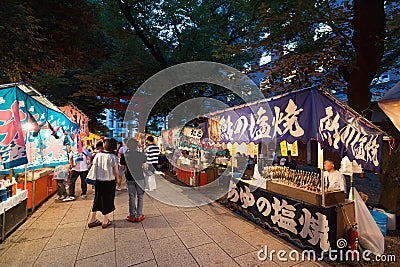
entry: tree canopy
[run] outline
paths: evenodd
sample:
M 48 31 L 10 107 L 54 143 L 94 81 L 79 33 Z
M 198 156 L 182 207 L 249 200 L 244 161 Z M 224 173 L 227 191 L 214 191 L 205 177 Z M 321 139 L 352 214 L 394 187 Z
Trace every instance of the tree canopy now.
M 297 0 L 293 1 L 252 1 L 262 21 L 258 23 L 255 31 L 251 32 L 247 40 L 252 40 L 248 46 L 252 50 L 257 49 L 262 51 L 273 59 L 269 63 L 258 67 L 256 61 L 254 71 L 263 71 L 266 80 L 262 83 L 262 88 L 267 94 L 272 93 L 276 94 L 290 90 L 313 86 L 318 86 L 336 92 L 341 91 L 348 95 L 349 104 L 358 111 L 368 116 L 368 111 L 371 100 L 370 87 L 372 80 L 389 69 L 398 69 L 400 62 L 399 31 L 400 19 L 399 15 L 400 3 L 396 1 L 373 0 L 311 1 Z M 232 51 L 239 51 L 243 47 L 232 45 Z
M 372 80 L 388 69 L 398 69 L 400 52 L 399 45 L 399 2 L 394 0 L 292 1 L 280 1 L 242 0 L 226 1 L 190 0 L 186 1 L 114 0 L 91 1 L 83 0 L 46 1 L 29 0 L 25 1 L 3 1 L 0 5 L 0 30 L 2 34 L 0 56 L 0 79 L 2 83 L 14 81 L 29 81 L 58 105 L 71 100 L 93 119 L 100 113 L 102 104 L 111 96 L 130 95 L 150 76 L 165 68 L 179 63 L 197 60 L 217 61 L 250 73 L 260 72 L 266 76 L 261 88 L 266 94 L 283 92 L 312 85 L 349 94 L 350 105 L 363 112 L 370 103 L 369 87 Z M 163 116 L 172 108 L 183 101 L 199 96 L 212 97 L 219 96 L 221 100 L 231 99 L 226 89 L 202 84 L 192 84 L 172 90 L 156 107 L 153 114 Z M 263 56 L 270 56 L 273 61 L 259 66 L 259 59 Z M 358 106 L 354 98 L 357 94 L 363 97 L 357 99 L 362 105 Z

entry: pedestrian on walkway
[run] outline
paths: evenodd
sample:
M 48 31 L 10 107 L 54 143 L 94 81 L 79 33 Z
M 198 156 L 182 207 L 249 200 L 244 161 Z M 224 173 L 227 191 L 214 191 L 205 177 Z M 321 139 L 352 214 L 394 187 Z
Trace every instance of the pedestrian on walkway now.
M 125 170 L 121 165 L 119 169 L 119 175 L 120 173 L 121 180 L 119 184 L 117 184 L 116 190 L 119 191 L 123 190 L 127 190 L 127 182 L 126 177 Z M 122 145 L 118 150 L 118 157 L 121 161 L 121 156 L 128 150 L 127 145 L 128 138 L 124 138 Z
M 146 216 L 142 213 L 143 207 L 143 199 L 145 186 L 144 179 L 143 170 L 147 168 L 146 161 L 146 157 L 144 153 L 138 152 L 138 144 L 137 140 L 131 139 L 127 142 L 128 151 L 121 155 L 120 163 L 122 168 L 126 169 L 126 178 L 128 187 L 129 199 L 129 214 L 126 219 L 127 221 L 134 222 L 139 222 L 144 220 Z
M 61 200 L 65 199 L 67 195 L 65 187 L 65 183 L 68 177 L 69 172 L 69 168 L 70 168 L 68 164 L 64 165 L 63 165 L 55 167 L 53 179 L 57 181 L 57 200 Z
M 96 168 L 95 172 L 96 178 L 95 191 L 95 195 L 93 203 L 92 212 L 88 224 L 89 228 L 102 225 L 103 229 L 111 225 L 110 215 L 115 209 L 115 203 L 114 205 L 116 183 L 120 180 L 118 169 L 118 158 L 114 152 L 117 147 L 117 143 L 115 139 L 107 139 L 104 143 L 104 150 L 96 155 L 93 163 L 92 168 Z M 100 211 L 104 216 L 103 222 L 99 221 L 96 217 L 98 211 Z
M 155 190 L 156 188 L 155 175 L 154 175 L 157 169 L 159 154 L 160 154 L 160 150 L 158 146 L 156 145 L 155 140 L 153 136 L 148 136 L 146 139 L 147 146 L 146 147 L 146 154 L 147 160 L 146 162 L 148 166 L 148 175 L 146 175 L 146 190 L 151 191 Z
M 81 196 L 84 200 L 87 196 L 87 186 L 86 179 L 92 155 L 90 153 L 86 148 L 82 147 L 82 152 L 78 152 L 77 156 L 72 150 L 69 154 L 69 160 L 71 168 L 70 178 L 69 185 L 69 196 L 62 201 L 72 201 L 76 199 L 75 194 L 75 186 L 77 178 L 80 177 L 81 181 Z

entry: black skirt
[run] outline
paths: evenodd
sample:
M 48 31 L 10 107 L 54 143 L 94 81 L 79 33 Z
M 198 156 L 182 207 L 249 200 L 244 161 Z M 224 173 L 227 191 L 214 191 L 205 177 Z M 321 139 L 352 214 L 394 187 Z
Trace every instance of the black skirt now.
M 95 211 L 99 211 L 104 215 L 105 215 L 114 211 L 115 207 L 114 203 L 115 195 L 116 184 L 115 180 L 111 181 L 102 181 L 96 180 L 95 189 L 95 197 L 94 199 L 92 211 L 95 212 Z

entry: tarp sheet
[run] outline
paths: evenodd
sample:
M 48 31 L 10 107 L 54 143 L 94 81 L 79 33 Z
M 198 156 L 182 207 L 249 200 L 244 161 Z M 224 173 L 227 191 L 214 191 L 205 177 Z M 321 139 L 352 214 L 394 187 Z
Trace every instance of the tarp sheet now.
M 378 103 L 379 106 L 385 113 L 390 119 L 399 131 L 400 131 L 400 82 L 399 82 L 390 90 L 384 95 Z
M 275 98 L 263 100 L 212 114 L 210 120 L 220 122 L 209 125 L 210 136 L 218 136 L 220 142 L 253 143 L 279 141 L 287 140 L 290 144 L 299 139 L 305 143 L 312 139 L 317 140 L 323 147 L 327 147 L 332 151 L 340 153 L 342 157 L 347 156 L 351 160 L 355 160 L 366 168 L 377 172 L 381 171 L 380 157 L 381 159 L 383 137 L 384 133 L 360 116 L 326 93 L 320 90 L 312 88 L 291 93 Z M 211 125 L 218 125 L 219 129 L 210 129 Z
M 79 127 L 68 119 L 60 110 L 43 96 L 31 87 L 23 84 L 0 85 L 0 169 L 0 173 L 5 173 L 11 168 L 18 169 L 22 169 L 24 164 L 28 163 L 28 169 L 35 169 L 52 166 L 62 165 L 68 163 L 68 158 L 65 144 L 69 143 L 76 148 Z

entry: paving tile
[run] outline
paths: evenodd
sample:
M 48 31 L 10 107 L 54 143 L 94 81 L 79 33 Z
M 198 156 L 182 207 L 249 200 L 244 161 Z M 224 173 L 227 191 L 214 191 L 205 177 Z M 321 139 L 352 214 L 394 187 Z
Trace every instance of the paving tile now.
M 203 229 L 211 227 L 219 226 L 221 225 L 218 221 L 213 218 L 209 216 L 203 211 L 199 209 L 191 211 L 187 212 L 184 212 L 193 222 L 201 228 Z
M 301 251 L 300 249 L 292 245 L 285 242 L 285 243 L 280 242 L 275 244 L 273 248 L 268 246 L 268 250 L 274 249 L 276 252 L 274 256 L 273 261 L 277 263 L 281 266 L 292 266 L 300 263 L 304 263 L 301 258 Z M 278 259 L 277 254 L 278 250 L 279 251 L 282 250 L 286 252 L 286 253 L 283 257 L 288 259 L 284 261 Z M 299 261 L 295 260 L 291 260 L 290 257 L 294 257 L 295 256 L 291 254 L 290 255 L 291 251 L 297 251 L 300 255 Z
M 195 225 L 194 226 L 190 226 L 174 228 L 175 231 L 183 243 L 187 248 L 190 248 L 205 244 L 212 242 L 213 242 L 211 238 L 208 237 L 200 228 Z
M 97 227 L 85 230 L 78 254 L 77 259 L 81 259 L 98 255 L 113 251 L 115 251 L 114 234 L 114 230 L 112 226 L 111 226 L 106 229 L 102 229 L 101 227 Z
M 174 212 L 170 212 L 163 214 L 163 215 L 171 226 L 171 227 L 175 228 L 177 227 L 181 227 L 196 226 L 194 222 L 188 217 L 187 218 L 186 214 L 180 211 L 172 211 Z
M 179 207 L 177 208 L 183 212 L 195 211 L 199 209 L 199 207 Z
M 115 204 L 116 206 L 116 210 L 115 208 L 114 214 L 125 214 L 125 216 L 129 214 L 129 207 L 128 203 L 126 203 L 119 205 Z
M 51 237 L 55 231 L 57 227 L 57 225 L 53 224 L 49 224 L 49 225 L 42 222 L 40 224 L 36 223 L 35 223 L 34 227 L 33 225 L 28 229 L 19 237 L 18 242 L 28 241 L 33 240 Z
M 136 267 L 152 267 L 157 266 L 157 264 L 155 260 L 149 260 L 151 261 L 148 261 L 138 264 L 132 266 Z
M 203 229 L 211 239 L 212 239 L 225 251 L 232 257 L 236 257 L 256 250 L 256 249 L 240 237 L 227 228 L 223 226 L 216 227 Z
M 158 217 L 153 217 L 147 218 L 143 221 L 140 223 L 142 223 L 149 240 L 154 240 L 175 235 L 175 233 L 163 216 L 156 216 Z
M 87 258 L 79 260 L 76 261 L 75 267 L 107 267 L 116 266 L 116 261 L 115 252 L 113 251 L 114 252 L 110 252 L 102 254 Z
M 161 213 L 158 208 L 153 205 L 152 203 L 144 201 L 143 214 L 145 214 L 146 217 L 151 217 L 160 216 L 161 214 Z
M 130 236 L 130 240 L 126 239 L 122 241 L 120 239 L 116 241 L 116 258 L 117 266 L 129 266 L 149 261 L 155 259 L 151 249 L 150 244 L 147 239 L 144 233 L 137 234 L 141 232 L 136 232 L 135 235 Z
M 196 260 L 200 266 L 238 266 L 235 261 L 216 244 L 214 243 L 209 243 L 211 244 L 207 244 L 193 248 L 189 249 L 190 252 Z
M 184 267 L 191 266 L 198 266 L 195 260 L 179 239 L 178 237 L 174 236 L 173 237 L 169 237 L 153 241 L 150 242 L 158 266 L 162 267 L 163 266 L 180 266 Z
M 171 205 L 165 204 L 160 202 L 156 204 L 156 206 L 161 213 L 166 213 L 174 211 L 179 211 L 178 207 Z
M 51 237 L 45 248 L 45 250 L 47 250 L 61 247 L 68 246 L 74 244 L 80 244 L 84 231 L 86 223 L 87 222 L 74 222 L 76 223 L 63 224 L 59 226 Z
M 202 210 L 208 214 L 208 215 L 213 216 L 217 216 L 223 214 L 225 214 L 229 212 L 229 210 L 228 210 L 217 203 L 210 203 L 210 204 L 198 207 Z
M 256 229 L 256 226 L 246 221 L 242 218 L 238 218 L 234 216 L 231 214 L 221 214 L 217 216 L 216 215 L 215 219 L 227 227 L 235 233 L 240 235 L 241 234 L 253 231 Z
M 322 262 L 310 261 L 306 261 L 302 262 L 292 265 L 294 267 L 313 267 L 324 266 L 324 267 L 331 266 L 326 263 Z
M 87 221 L 89 214 L 89 213 L 88 209 L 76 208 L 72 208 L 68 210 L 61 222 L 61 224 L 66 224 L 75 222 L 80 221 Z
M 116 237 L 117 237 L 126 233 L 129 232 L 137 230 L 143 230 L 143 226 L 142 223 L 134 223 L 127 221 L 126 220 L 126 214 L 114 214 L 114 218 L 113 223 L 114 223 L 115 233 Z
M 261 259 L 258 258 L 257 252 L 252 252 L 235 258 L 234 259 L 240 266 L 245 267 L 267 266 L 270 267 L 279 267 L 279 265 L 273 261 L 266 259 L 264 260 L 263 258 Z M 260 257 L 264 257 L 264 255 L 260 253 Z
M 5 253 L 4 253 L 0 259 L 0 266 L 11 266 L 15 267 L 19 266 L 24 267 L 28 266 L 32 266 L 37 258 L 38 258 L 46 243 L 48 242 L 49 238 L 44 238 L 30 241 L 16 243 Z
M 282 241 L 272 233 L 269 232 L 263 229 L 256 228 L 254 231 L 242 234 L 239 236 L 241 237 L 257 249 L 264 249 L 265 244 L 266 246 L 267 244 L 270 249 L 275 249 L 282 246 Z
M 78 252 L 79 248 L 79 245 L 75 244 L 77 245 L 66 246 L 44 251 L 42 252 L 36 261 L 34 265 L 36 267 L 48 266 L 57 267 L 73 267 L 75 264 L 76 256 Z
M 143 228 L 141 229 L 131 229 L 128 231 L 121 231 L 118 233 L 115 232 L 115 241 L 118 242 L 148 242 L 147 236 Z

